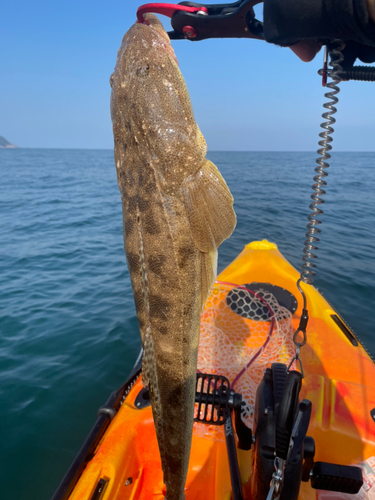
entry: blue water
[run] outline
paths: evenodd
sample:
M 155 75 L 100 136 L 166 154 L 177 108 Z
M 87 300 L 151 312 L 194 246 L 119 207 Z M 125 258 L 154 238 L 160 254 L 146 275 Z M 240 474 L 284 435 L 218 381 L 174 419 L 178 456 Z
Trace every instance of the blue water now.
M 130 284 L 123 251 L 121 206 L 112 151 L 0 149 L 0 387 L 1 497 L 21 500 L 48 500 L 93 424 L 97 408 L 104 402 L 111 391 L 122 384 L 134 361 L 140 344 Z M 335 153 L 330 167 L 318 262 L 318 274 L 315 284 L 341 313 L 371 352 L 375 356 L 374 322 L 372 316 L 375 300 L 375 153 Z M 207 156 L 219 166 L 234 196 L 238 225 L 232 237 L 220 247 L 219 268 L 226 266 L 250 240 L 266 238 L 276 242 L 284 255 L 299 269 L 301 259 L 315 157 L 315 153 L 237 153 L 213 152 Z

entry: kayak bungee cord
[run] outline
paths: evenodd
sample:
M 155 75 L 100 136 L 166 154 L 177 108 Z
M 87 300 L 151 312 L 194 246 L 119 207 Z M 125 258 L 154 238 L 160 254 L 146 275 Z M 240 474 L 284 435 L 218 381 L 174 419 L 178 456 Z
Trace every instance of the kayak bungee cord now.
M 333 149 L 330 143 L 334 140 L 331 136 L 334 131 L 332 126 L 336 121 L 333 116 L 337 111 L 335 106 L 339 100 L 336 96 L 340 91 L 339 85 L 342 80 L 341 75 L 343 69 L 341 64 L 344 59 L 342 52 L 345 47 L 345 43 L 336 39 L 331 42 L 338 47 L 329 50 L 331 58 L 329 65 L 333 68 L 328 69 L 328 47 L 325 45 L 323 68 L 317 72 L 322 78 L 322 84 L 332 90 L 326 93 L 324 97 L 330 100 L 322 105 L 328 110 L 321 115 L 326 121 L 320 125 L 324 130 L 318 135 L 322 138 L 318 143 L 320 147 L 317 152 L 320 156 L 315 162 L 319 165 L 314 169 L 317 175 L 313 179 L 315 183 L 311 186 L 314 192 L 310 197 L 313 201 L 309 207 L 312 212 L 308 217 L 307 232 L 305 235 L 303 262 L 300 277 L 297 282 L 297 287 L 303 298 L 303 307 L 299 325 L 293 337 L 293 341 L 296 346 L 296 353 L 288 368 L 288 372 L 293 362 L 298 360 L 303 375 L 302 363 L 300 357 L 300 348 L 304 346 L 307 341 L 306 330 L 309 319 L 307 305 L 307 298 L 301 286 L 301 282 L 312 285 L 314 281 L 316 264 L 312 260 L 318 257 L 312 252 L 318 250 L 317 244 L 320 240 L 317 236 L 321 231 L 318 226 L 323 223 L 317 217 L 323 214 L 323 210 L 318 206 L 324 204 L 324 199 L 320 198 L 327 193 L 323 188 L 327 187 L 327 182 L 323 179 L 329 175 L 326 170 L 330 166 L 328 161 L 332 156 L 328 153 Z M 298 343 L 297 339 L 300 332 L 302 335 L 302 341 Z M 327 84 L 327 77 L 330 77 L 332 81 Z

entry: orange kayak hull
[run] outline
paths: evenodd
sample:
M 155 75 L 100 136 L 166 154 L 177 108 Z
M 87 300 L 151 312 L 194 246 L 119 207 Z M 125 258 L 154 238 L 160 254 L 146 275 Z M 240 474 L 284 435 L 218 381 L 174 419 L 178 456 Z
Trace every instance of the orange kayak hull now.
M 375 455 L 375 423 L 370 413 L 375 406 L 375 365 L 369 355 L 337 313 L 314 286 L 301 284 L 306 294 L 310 319 L 307 331 L 307 344 L 300 350 L 305 376 L 300 397 L 312 400 L 312 415 L 308 435 L 314 438 L 316 445 L 315 460 L 347 465 L 359 463 Z M 150 405 L 139 410 L 136 403 L 137 396 L 143 387 L 140 374 L 110 424 L 70 495 L 70 500 L 90 500 L 98 489 L 98 483 L 102 479 L 103 489 L 97 498 L 104 500 L 163 500 L 165 494 L 158 448 Z M 218 280 L 238 284 L 246 284 L 254 282 L 269 283 L 285 289 L 296 297 L 298 306 L 292 317 L 294 331 L 298 327 L 302 309 L 302 301 L 296 285 L 299 274 L 282 255 L 275 244 L 265 241 L 250 243 L 230 265 L 219 275 Z M 185 492 L 187 500 L 231 500 L 231 483 L 225 442 L 214 434 L 195 430 L 193 440 Z M 244 498 L 251 499 L 252 451 L 237 450 Z M 316 500 L 318 493 L 307 483 L 302 483 L 299 500 Z

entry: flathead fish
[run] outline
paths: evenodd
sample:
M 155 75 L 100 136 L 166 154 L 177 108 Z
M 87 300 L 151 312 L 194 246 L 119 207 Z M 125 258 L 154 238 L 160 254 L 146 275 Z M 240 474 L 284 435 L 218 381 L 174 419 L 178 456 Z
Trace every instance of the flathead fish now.
M 117 176 L 122 199 L 125 251 L 130 274 L 144 351 L 142 369 L 143 383 L 149 386 L 154 420 L 168 500 L 181 500 L 185 498 L 184 491 L 189 459 L 193 427 L 195 387 L 200 318 L 204 304 L 216 277 L 217 248 L 233 231 L 236 221 L 231 193 L 216 166 L 205 158 L 207 149 L 205 140 L 195 121 L 189 95 L 168 37 L 159 20 L 151 13 L 145 16 L 148 24 L 135 24 L 125 35 L 118 53 L 115 69 L 111 79 L 111 104 Z

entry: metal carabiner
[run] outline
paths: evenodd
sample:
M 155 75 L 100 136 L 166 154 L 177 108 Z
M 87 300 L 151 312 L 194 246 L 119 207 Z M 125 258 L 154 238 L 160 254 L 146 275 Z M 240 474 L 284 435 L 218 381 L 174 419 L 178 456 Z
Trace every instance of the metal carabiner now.
M 302 342 L 299 343 L 301 347 L 305 345 L 307 341 L 306 334 L 306 330 L 309 318 L 307 309 L 303 308 L 298 329 L 295 332 L 293 336 L 293 341 L 297 346 L 298 344 L 297 339 L 298 333 L 302 333 L 303 337 Z
M 288 367 L 287 368 L 287 373 L 289 373 L 289 371 L 294 361 L 299 361 L 300 371 L 303 379 L 304 377 L 304 373 L 302 363 L 300 356 L 300 349 L 303 344 L 299 343 L 297 343 L 296 346 L 296 353 L 294 357 L 292 359 Z

